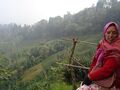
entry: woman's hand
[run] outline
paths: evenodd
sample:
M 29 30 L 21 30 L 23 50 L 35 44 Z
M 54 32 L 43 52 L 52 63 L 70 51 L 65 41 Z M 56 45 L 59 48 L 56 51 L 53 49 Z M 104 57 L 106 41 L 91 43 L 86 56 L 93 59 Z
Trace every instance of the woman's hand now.
M 89 85 L 93 82 L 89 79 L 89 76 L 86 76 L 84 79 L 83 83 L 81 84 L 84 85 L 84 84 L 88 86 Z

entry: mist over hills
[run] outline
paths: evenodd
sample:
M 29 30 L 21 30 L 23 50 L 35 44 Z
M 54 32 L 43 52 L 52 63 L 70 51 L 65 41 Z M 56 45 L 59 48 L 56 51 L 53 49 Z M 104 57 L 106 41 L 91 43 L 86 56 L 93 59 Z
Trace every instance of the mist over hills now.
M 92 56 L 95 49 L 95 46 L 84 43 L 80 43 L 81 40 L 89 41 L 92 42 L 97 43 L 102 36 L 102 31 L 103 27 L 106 23 L 110 21 L 114 21 L 118 23 L 120 26 L 120 1 L 116 0 L 98 0 L 97 6 L 93 6 L 85 9 L 73 15 L 68 12 L 64 17 L 62 17 L 58 16 L 49 18 L 49 20 L 41 20 L 32 25 L 23 25 L 25 26 L 18 25 L 14 23 L 4 25 L 0 25 L 0 89 L 3 90 L 72 90 L 72 87 L 71 82 L 65 75 L 69 75 L 69 74 L 64 66 L 60 66 L 55 63 L 57 62 L 68 63 L 68 56 L 69 56 L 72 45 L 72 38 L 76 37 L 79 40 L 76 47 L 75 54 L 74 54 L 76 58 L 78 58 L 80 62 L 86 66 L 89 66 L 90 60 Z
M 103 27 L 105 24 L 106 23 L 110 21 L 114 21 L 120 24 L 120 17 L 119 19 L 120 11 L 120 2 L 116 0 L 110 0 L 109 2 L 105 1 L 99 0 L 96 6 L 95 6 L 88 8 L 84 9 L 84 10 L 77 13 L 73 15 L 72 16 L 69 12 L 63 17 L 58 16 L 49 18 L 49 20 L 42 20 L 30 26 L 31 25 L 27 25 L 21 26 L 22 25 L 12 24 L 0 25 L 0 42 L 11 42 L 9 41 L 16 42 L 24 42 L 38 40 L 47 40 L 56 38 L 69 37 L 77 36 L 77 37 L 88 34 L 93 34 L 101 32 Z

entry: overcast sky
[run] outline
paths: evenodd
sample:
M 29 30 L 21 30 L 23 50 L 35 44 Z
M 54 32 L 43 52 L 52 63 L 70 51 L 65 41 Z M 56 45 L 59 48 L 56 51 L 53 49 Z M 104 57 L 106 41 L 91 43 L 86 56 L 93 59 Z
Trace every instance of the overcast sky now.
M 41 19 L 45 19 L 47 20 L 50 18 L 48 17 L 62 16 L 68 12 L 71 12 L 69 13 L 74 14 L 84 9 L 85 8 L 91 7 L 94 3 L 95 6 L 98 0 L 0 0 L 0 24 L 8 24 L 10 23 L 23 24 L 21 25 L 26 24 L 33 24 L 41 20 Z

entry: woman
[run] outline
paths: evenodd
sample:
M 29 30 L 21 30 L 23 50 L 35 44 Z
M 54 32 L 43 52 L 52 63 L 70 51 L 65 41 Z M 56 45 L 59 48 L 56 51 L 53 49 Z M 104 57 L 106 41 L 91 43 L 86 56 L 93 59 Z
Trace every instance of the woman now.
M 91 81 L 96 81 L 103 80 L 109 77 L 113 74 L 115 73 L 116 75 L 115 80 L 112 86 L 110 87 L 114 87 L 118 89 L 116 90 L 120 90 L 120 46 L 119 27 L 115 22 L 109 22 L 109 23 L 105 25 L 103 32 L 103 38 L 99 43 L 97 47 L 96 52 L 93 58 L 92 63 L 91 63 L 89 72 L 86 78 L 84 79 L 83 84 L 88 85 L 89 85 L 93 82 Z M 96 67 L 99 66 L 100 68 L 96 70 L 93 69 Z

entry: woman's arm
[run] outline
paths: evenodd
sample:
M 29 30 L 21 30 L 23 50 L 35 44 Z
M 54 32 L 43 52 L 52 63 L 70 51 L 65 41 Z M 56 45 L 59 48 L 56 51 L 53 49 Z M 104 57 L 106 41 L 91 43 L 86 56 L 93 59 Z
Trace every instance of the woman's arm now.
M 94 72 L 88 74 L 88 75 L 90 79 L 91 80 L 95 81 L 96 80 L 101 80 L 106 78 L 113 74 L 114 72 L 118 67 L 119 66 L 116 59 L 113 57 L 108 57 L 107 56 L 106 61 L 103 66 L 103 67 L 100 68 Z

